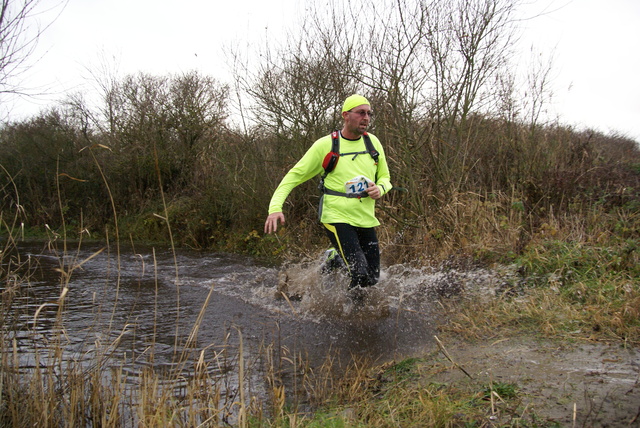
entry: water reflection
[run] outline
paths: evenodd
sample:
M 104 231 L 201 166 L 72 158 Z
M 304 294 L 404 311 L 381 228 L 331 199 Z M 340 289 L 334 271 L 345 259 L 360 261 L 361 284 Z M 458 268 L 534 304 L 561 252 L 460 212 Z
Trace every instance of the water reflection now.
M 16 308 L 13 332 L 25 368 L 35 364 L 30 349 L 46 349 L 51 341 L 64 342 L 65 359 L 94 362 L 97 354 L 108 355 L 114 361 L 128 361 L 126 369 L 132 376 L 148 364 L 173 370 L 182 353 L 211 362 L 229 358 L 225 350 L 238 348 L 242 336 L 244 351 L 248 359 L 257 359 L 266 348 L 275 346 L 293 354 L 304 355 L 311 364 L 321 364 L 331 350 L 344 362 L 359 356 L 374 361 L 398 359 L 421 352 L 433 346 L 434 324 L 431 318 L 434 296 L 428 289 L 443 279 L 439 273 L 424 270 L 392 267 L 383 272 L 381 281 L 362 306 L 354 305 L 345 292 L 345 282 L 337 278 L 320 278 L 315 262 L 280 269 L 262 265 L 249 258 L 226 254 L 144 247 L 114 249 L 98 243 L 65 252 L 44 248 L 43 244 L 22 244 L 19 252 L 34 266 L 30 282 L 21 286 L 22 290 L 12 307 Z M 284 298 L 280 292 L 282 270 L 286 270 L 290 288 L 297 288 L 298 301 Z M 66 287 L 66 294 L 62 308 L 58 302 Z M 222 371 L 226 363 L 210 365 Z

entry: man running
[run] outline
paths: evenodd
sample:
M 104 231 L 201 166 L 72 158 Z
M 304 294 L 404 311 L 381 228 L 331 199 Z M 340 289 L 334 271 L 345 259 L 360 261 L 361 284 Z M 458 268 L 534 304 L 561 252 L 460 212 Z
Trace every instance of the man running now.
M 343 126 L 341 131 L 319 138 L 298 162 L 284 177 L 272 196 L 264 229 L 266 233 L 275 233 L 279 223 L 285 224 L 285 217 L 282 211 L 283 204 L 293 188 L 318 175 L 323 174 L 321 187 L 323 194 L 320 204 L 320 219 L 332 244 L 344 262 L 351 279 L 349 288 L 368 287 L 377 283 L 380 275 L 380 256 L 378 239 L 374 228 L 380 224 L 375 215 L 375 201 L 391 190 L 390 175 L 383 149 L 377 137 L 366 132 L 373 114 L 369 101 L 361 95 L 352 95 L 345 100 L 342 110 Z M 339 145 L 339 153 L 330 153 Z

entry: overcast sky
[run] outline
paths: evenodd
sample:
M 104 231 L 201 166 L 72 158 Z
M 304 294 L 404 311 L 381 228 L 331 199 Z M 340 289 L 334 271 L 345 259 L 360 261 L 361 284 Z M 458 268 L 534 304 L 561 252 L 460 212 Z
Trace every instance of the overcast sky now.
M 276 39 L 281 30 L 300 15 L 304 2 L 300 0 L 249 0 L 230 2 L 195 0 L 69 0 L 64 9 L 54 7 L 64 0 L 42 0 L 43 5 L 52 7 L 52 11 L 39 16 L 42 26 L 60 14 L 41 38 L 36 55 L 40 59 L 23 77 L 24 86 L 40 90 L 48 95 L 14 101 L 13 117 L 36 115 L 39 110 L 60 100 L 69 91 L 90 91 L 91 74 L 106 66 L 122 75 L 142 71 L 160 75 L 196 70 L 223 80 L 227 78 L 228 69 L 221 47 L 239 43 L 253 45 Z M 522 22 L 524 30 L 521 46 L 524 51 L 532 47 L 546 57 L 553 52 L 553 103 L 549 105 L 551 117 L 559 116 L 562 123 L 609 132 L 616 131 L 640 141 L 640 5 L 639 0 L 527 0 L 528 6 L 523 12 L 525 16 L 541 15 Z

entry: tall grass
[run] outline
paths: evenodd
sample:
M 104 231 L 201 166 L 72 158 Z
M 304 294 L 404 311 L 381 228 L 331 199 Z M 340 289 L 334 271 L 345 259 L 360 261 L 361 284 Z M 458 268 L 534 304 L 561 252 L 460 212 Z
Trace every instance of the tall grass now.
M 304 357 L 274 343 L 263 345 L 256 358 L 247 355 L 238 329 L 239 346 L 197 342 L 207 300 L 186 335 L 176 340 L 171 372 L 154 367 L 154 343 L 149 344 L 149 351 L 135 361 L 118 350 L 130 327 L 115 320 L 109 324 L 118 330 L 104 336 L 112 338 L 79 352 L 69 350 L 63 313 L 74 308 L 67 291 L 70 279 L 81 266 L 93 257 L 79 259 L 70 245 L 62 245 L 59 269 L 59 294 L 53 299 L 24 308 L 21 298 L 30 293 L 32 275 L 37 271 L 31 259 L 21 257 L 18 245 L 22 212 L 17 202 L 13 213 L 2 212 L 3 226 L 9 232 L 2 254 L 2 312 L 1 347 L 2 362 L 0 419 L 6 426 L 212 426 L 230 424 L 236 426 L 439 426 L 477 421 L 502 406 L 517 408 L 517 399 L 492 402 L 486 400 L 484 387 L 414 383 L 416 379 L 428 379 L 442 369 L 438 364 L 426 367 L 413 360 L 375 367 L 361 359 L 340 365 L 330 353 L 320 366 L 311 366 Z M 450 203 L 442 204 L 437 222 L 452 224 L 452 229 L 418 234 L 394 234 L 383 228 L 382 238 L 388 242 L 385 257 L 403 260 L 412 252 L 432 247 L 434 259 L 445 259 L 461 247 L 485 264 L 511 263 L 517 274 L 507 278 L 496 299 L 480 300 L 467 295 L 441 301 L 447 317 L 440 330 L 473 339 L 500 334 L 532 332 L 558 338 L 621 341 L 632 345 L 640 342 L 640 295 L 637 233 L 640 221 L 636 213 L 626 208 L 610 209 L 604 204 L 593 204 L 587 213 L 549 213 L 540 225 L 525 209 L 515 193 L 480 194 L 469 192 L 456 194 Z M 59 252 L 61 235 L 52 233 L 47 247 Z M 44 337 L 38 328 L 47 313 L 53 313 Z M 24 359 L 24 343 L 36 345 L 31 359 Z M 523 231 L 532 231 L 520 252 L 513 251 L 522 239 Z M 31 321 L 26 331 L 17 329 L 25 315 Z M 132 373 L 130 366 L 144 367 Z M 255 377 L 265 380 L 256 384 Z
M 526 332 L 556 337 L 614 341 L 637 345 L 640 341 L 640 259 L 637 234 L 628 232 L 640 230 L 640 216 L 620 209 L 610 213 L 601 208 L 593 207 L 589 216 L 576 218 L 550 216 L 549 221 L 542 224 L 521 253 L 504 260 L 512 266 L 512 273 L 505 276 L 504 284 L 499 287 L 497 298 L 488 300 L 472 297 L 451 306 L 453 323 L 443 326 L 447 330 L 472 339 L 501 334 L 519 334 Z
M 175 357 L 168 370 L 154 364 L 154 342 L 148 343 L 146 352 L 132 360 L 132 355 L 121 351 L 123 341 L 132 327 L 126 322 L 118 332 L 95 335 L 104 339 L 86 342 L 80 349 L 66 337 L 65 312 L 73 310 L 67 287 L 73 270 L 86 261 L 81 259 L 75 264 L 70 263 L 60 275 L 64 278 L 60 295 L 37 306 L 25 305 L 23 298 L 32 286 L 28 277 L 23 276 L 14 281 L 13 289 L 3 288 L 2 320 L 0 332 L 0 351 L 2 366 L 0 374 L 0 423 L 4 426 L 103 426 L 107 427 L 212 426 L 266 427 L 271 426 L 306 426 L 314 423 L 313 409 L 331 402 L 351 402 L 362 396 L 368 383 L 358 380 L 368 378 L 369 365 L 361 361 L 353 361 L 347 369 L 336 367 L 334 358 L 328 355 L 325 363 L 312 368 L 302 354 L 293 354 L 285 347 L 272 343 L 263 345 L 256 354 L 249 354 L 244 347 L 241 328 L 230 332 L 238 336 L 238 347 L 225 343 L 199 343 L 198 334 L 211 292 L 186 337 L 182 338 L 174 351 Z M 12 316 L 30 318 L 25 332 L 23 323 L 11 323 Z M 122 320 L 114 320 L 104 325 L 106 329 L 116 328 Z M 90 330 L 100 331 L 98 326 L 86 326 Z
M 120 349 L 121 341 L 131 328 L 126 322 L 120 332 L 99 331 L 94 343 L 84 343 L 81 350 L 67 339 L 64 313 L 73 309 L 73 301 L 69 301 L 67 285 L 73 270 L 82 264 L 82 260 L 61 271 L 61 292 L 57 299 L 34 306 L 25 304 L 33 286 L 27 276 L 17 270 L 5 271 L 3 290 L 0 353 L 2 357 L 2 372 L 0 376 L 0 395 L 2 399 L 0 418 L 3 426 L 149 426 L 209 426 L 224 422 L 236 422 L 241 426 L 247 426 L 250 391 L 245 379 L 255 374 L 256 367 L 246 366 L 242 341 L 238 349 L 224 348 L 211 359 L 204 357 L 207 348 L 222 344 L 209 344 L 201 348 L 195 346 L 207 300 L 188 335 L 176 350 L 170 373 L 154 365 L 154 343 L 148 344 L 148 354 L 138 361 L 132 361 Z M 108 329 L 119 325 L 119 320 L 111 320 Z M 100 327 L 86 326 L 90 331 Z M 2 266 L 12 269 L 8 262 Z
M 269 197 L 281 178 L 316 138 L 340 125 L 330 105 L 339 96 L 364 89 L 379 114 L 371 128 L 384 144 L 395 186 L 407 190 L 390 192 L 378 205 L 382 226 L 378 228 L 385 264 L 409 263 L 448 267 L 477 265 L 510 270 L 496 299 L 462 298 L 440 302 L 447 312 L 445 331 L 472 338 L 511 331 L 534 331 L 551 336 L 639 343 L 640 149 L 635 141 L 620 135 L 578 130 L 552 123 L 525 122 L 514 112 L 525 104 L 506 112 L 495 98 L 460 100 L 460 95 L 492 83 L 506 63 L 496 49 L 485 49 L 486 57 L 468 58 L 472 67 L 487 58 L 491 73 L 456 81 L 456 50 L 447 47 L 476 40 L 461 29 L 442 39 L 427 37 L 429 28 L 405 26 L 405 18 L 390 25 L 380 41 L 358 25 L 350 37 L 332 37 L 323 26 L 310 26 L 282 57 L 275 54 L 265 68 L 246 78 L 246 90 L 262 108 L 253 112 L 256 125 L 237 129 L 227 123 L 228 87 L 196 73 L 167 77 L 131 75 L 107 88 L 102 117 L 80 103 L 62 105 L 31 119 L 4 125 L 0 133 L 0 278 L 2 282 L 0 420 L 7 426 L 158 426 L 167 425 L 204 426 L 229 423 L 245 426 L 397 426 L 412 422 L 423 427 L 456 424 L 456 408 L 478 406 L 474 390 L 465 397 L 454 389 L 431 385 L 417 390 L 404 388 L 406 379 L 381 383 L 390 373 L 372 376 L 367 362 L 355 361 L 344 369 L 329 355 L 321 367 L 310 367 L 303 356 L 271 343 L 260 349 L 267 394 L 261 397 L 248 380 L 259 364 L 228 344 L 196 344 L 203 317 L 199 315 L 185 336 L 180 333 L 180 280 L 175 259 L 176 319 L 173 372 L 159 372 L 154 366 L 154 342 L 150 345 L 145 368 L 132 376 L 126 354 L 115 353 L 130 328 L 114 319 L 117 292 L 104 340 L 71 359 L 63 314 L 74 308 L 67 291 L 72 276 L 88 259 L 80 261 L 69 243 L 98 238 L 119 257 L 121 240 L 158 242 L 257 255 L 278 261 L 309 256 L 327 243 L 315 220 L 318 198 L 315 183 L 309 182 L 292 192 L 285 207 L 288 222 L 275 237 L 261 235 Z M 59 291 L 52 299 L 24 307 L 33 287 L 34 260 L 20 253 L 18 242 L 30 233 L 38 233 L 59 258 Z M 343 51 L 346 62 L 362 47 L 380 54 L 357 76 L 340 74 L 342 67 L 326 67 L 325 59 Z M 446 9 L 429 9 L 426 3 L 414 11 L 425 15 L 415 23 L 440 25 L 439 16 L 453 26 Z M 514 4 L 506 1 L 507 15 L 499 16 L 493 34 L 501 34 Z M 305 411 L 329 403 L 339 410 L 314 417 Z M 427 56 L 393 50 L 398 46 L 429 49 Z M 385 13 L 405 12 L 410 3 L 396 2 Z M 24 343 L 38 345 L 29 360 L 22 354 Z M 420 74 L 432 68 L 454 72 L 435 76 Z M 38 328 L 49 313 L 48 335 L 42 335 Z M 433 78 L 436 94 L 421 85 Z M 337 33 L 350 26 L 329 26 Z M 474 108 L 475 102 L 494 104 Z M 349 39 L 357 44 L 334 44 Z M 429 56 L 442 54 L 441 63 Z
M 67 237 L 66 222 L 61 235 L 49 229 L 50 235 L 43 247 L 58 259 L 59 293 L 54 299 L 38 297 L 33 280 L 39 269 L 32 258 L 23 258 L 20 251 L 20 222 L 25 214 L 19 203 L 19 193 L 14 185 L 13 193 L 6 196 L 15 200 L 13 213 L 1 211 L 2 227 L 8 233 L 1 256 L 2 294 L 0 326 L 0 352 L 2 364 L 0 375 L 0 423 L 4 426 L 103 426 L 107 427 L 210 426 L 268 426 L 285 421 L 293 427 L 305 419 L 297 416 L 297 406 L 316 396 L 318 400 L 331 395 L 338 376 L 329 357 L 326 364 L 313 371 L 302 355 L 293 355 L 283 346 L 265 343 L 255 356 L 245 351 L 241 328 L 236 328 L 238 347 L 226 343 L 200 343 L 199 334 L 213 290 L 213 286 L 185 337 L 181 335 L 179 315 L 176 321 L 173 357 L 168 370 L 156 365 L 156 326 L 144 352 L 140 355 L 123 352 L 122 344 L 135 328 L 134 324 L 116 317 L 120 288 L 121 255 L 117 232 L 115 245 L 107 240 L 106 247 L 81 260 L 79 256 L 83 243 L 81 238 L 72 246 Z M 67 337 L 66 312 L 74 310 L 73 293 L 69 293 L 70 283 L 75 273 L 103 251 L 116 254 L 115 294 L 111 293 L 114 302 L 102 302 L 94 297 L 98 314 L 106 314 L 108 321 L 85 326 L 88 332 L 80 348 Z M 155 297 L 154 318 L 158 323 L 158 276 L 154 250 Z M 176 313 L 180 314 L 180 299 L 176 297 Z M 119 215 L 113 203 L 113 216 Z M 179 283 L 177 264 L 175 282 Z M 165 217 L 167 229 L 172 227 Z

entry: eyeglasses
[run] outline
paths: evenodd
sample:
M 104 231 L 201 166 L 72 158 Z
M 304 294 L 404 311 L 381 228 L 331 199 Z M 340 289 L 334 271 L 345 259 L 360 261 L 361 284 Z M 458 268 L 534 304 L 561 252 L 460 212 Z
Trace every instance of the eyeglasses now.
M 361 110 L 355 111 L 349 110 L 350 113 L 352 113 L 360 115 L 361 117 L 368 116 L 370 117 L 368 118 L 372 118 L 374 113 L 370 109 L 369 111 L 365 110 Z

